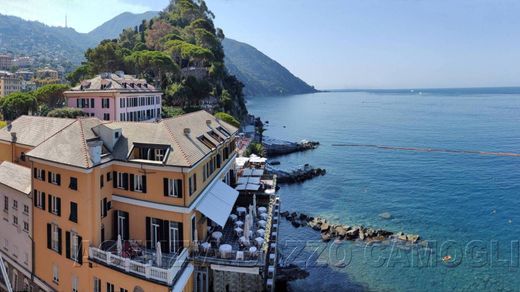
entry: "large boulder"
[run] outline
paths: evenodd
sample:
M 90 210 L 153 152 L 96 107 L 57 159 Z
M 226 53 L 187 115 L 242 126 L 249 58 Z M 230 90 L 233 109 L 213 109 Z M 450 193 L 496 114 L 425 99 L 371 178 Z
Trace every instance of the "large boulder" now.
M 346 236 L 347 230 L 344 226 L 336 226 L 335 231 L 336 235 L 340 237 L 340 238 L 344 238 Z
M 321 230 L 322 234 L 324 232 L 328 232 L 330 228 L 330 227 L 329 223 L 325 222 L 321 225 Z
M 327 242 L 331 240 L 331 235 L 329 233 L 325 232 L 326 233 L 321 233 L 321 237 L 324 242 Z
M 416 234 L 407 234 L 407 240 L 413 243 L 417 243 L 417 242 L 420 238 L 420 236 Z

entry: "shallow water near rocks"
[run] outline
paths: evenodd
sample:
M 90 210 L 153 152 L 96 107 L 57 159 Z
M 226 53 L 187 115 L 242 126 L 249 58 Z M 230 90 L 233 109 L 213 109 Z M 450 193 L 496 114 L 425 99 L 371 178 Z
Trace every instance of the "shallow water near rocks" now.
M 313 291 L 363 290 L 382 291 L 520 291 L 520 157 L 436 152 L 420 152 L 364 147 L 337 147 L 332 144 L 368 144 L 401 147 L 520 153 L 520 90 L 516 89 L 472 90 L 423 90 L 421 95 L 411 91 L 332 92 L 282 97 L 255 97 L 248 100 L 248 111 L 270 122 L 265 134 L 277 138 L 299 141 L 303 138 L 322 142 L 317 150 L 277 157 L 280 169 L 288 169 L 308 163 L 327 169 L 327 174 L 301 184 L 283 185 L 279 193 L 282 200 L 282 210 L 297 211 L 328 218 L 332 221 L 420 234 L 432 247 L 428 258 L 422 250 L 384 245 L 367 246 L 361 243 L 345 242 L 338 247 L 333 242 L 326 245 L 319 242 L 319 234 L 309 229 L 296 229 L 283 219 L 280 233 L 284 256 L 308 267 L 311 274 L 307 279 L 291 282 L 291 289 Z M 294 251 L 305 245 L 300 257 L 313 259 L 307 261 L 294 257 Z M 442 261 L 444 255 L 453 256 L 448 265 Z M 345 266 L 336 264 L 342 258 L 347 260 Z

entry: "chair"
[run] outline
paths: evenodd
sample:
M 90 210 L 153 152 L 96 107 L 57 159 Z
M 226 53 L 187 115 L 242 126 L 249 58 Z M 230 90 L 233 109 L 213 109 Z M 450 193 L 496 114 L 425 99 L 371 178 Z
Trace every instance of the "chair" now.
M 236 260 L 244 260 L 244 252 L 242 251 L 237 251 L 236 254 Z

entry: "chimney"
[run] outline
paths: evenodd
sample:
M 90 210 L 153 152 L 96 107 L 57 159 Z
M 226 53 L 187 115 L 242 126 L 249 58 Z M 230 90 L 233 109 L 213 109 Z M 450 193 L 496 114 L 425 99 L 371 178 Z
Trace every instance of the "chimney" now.
M 87 143 L 89 150 L 90 158 L 93 164 L 96 165 L 100 163 L 101 162 L 101 158 L 102 148 L 103 142 L 98 140 L 96 141 L 92 141 Z
M 191 129 L 189 128 L 185 128 L 184 131 L 185 136 L 186 135 L 190 135 L 191 131 Z
M 13 143 L 17 141 L 17 133 L 15 132 L 11 132 L 11 140 Z

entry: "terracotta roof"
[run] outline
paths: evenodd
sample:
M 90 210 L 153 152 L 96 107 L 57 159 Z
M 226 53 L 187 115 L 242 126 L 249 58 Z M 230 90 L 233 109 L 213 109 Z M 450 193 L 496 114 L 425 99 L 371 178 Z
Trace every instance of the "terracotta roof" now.
M 219 129 L 220 127 L 230 134 L 236 133 L 238 129 L 218 119 L 204 111 L 199 111 L 155 123 L 137 122 L 107 122 L 101 121 L 96 118 L 90 118 L 74 120 L 71 124 L 54 135 L 28 153 L 27 156 L 83 168 L 90 168 L 94 166 L 92 162 L 87 144 L 88 141 L 101 140 L 103 127 L 113 130 L 121 129 L 121 135 L 114 146 L 111 152 L 107 150 L 109 148 L 105 140 L 105 151 L 109 152 L 103 158 L 103 162 L 113 160 L 126 161 L 129 154 L 135 144 L 167 145 L 171 150 L 164 165 L 189 167 L 195 164 L 204 157 L 212 152 L 198 137 L 203 136 L 214 144 L 219 145 L 217 141 L 207 133 L 213 131 L 222 138 L 227 138 Z M 185 129 L 189 129 L 190 134 L 185 134 Z
M 10 162 L 5 161 L 0 164 L 0 184 L 4 185 L 19 191 L 25 194 L 30 194 L 31 190 L 31 169 L 26 167 L 21 166 Z

